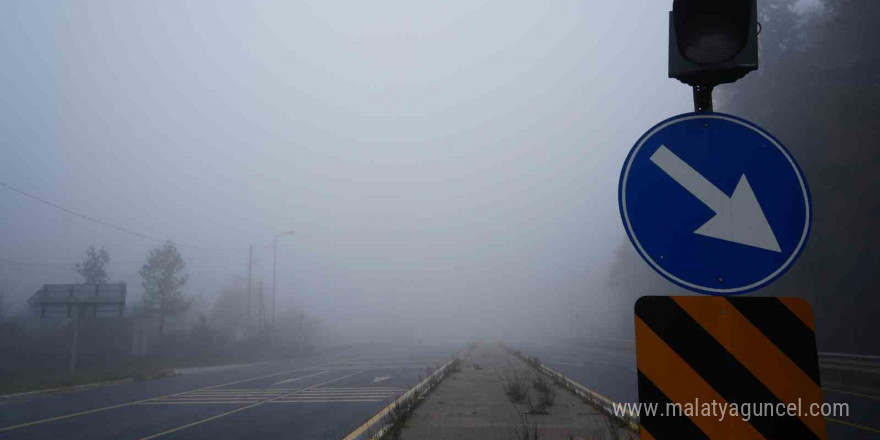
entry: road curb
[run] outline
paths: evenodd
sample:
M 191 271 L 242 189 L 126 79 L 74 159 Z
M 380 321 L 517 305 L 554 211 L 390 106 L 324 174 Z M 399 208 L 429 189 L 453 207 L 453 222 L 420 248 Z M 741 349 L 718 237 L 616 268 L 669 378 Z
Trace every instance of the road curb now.
M 536 358 L 529 357 L 519 350 L 503 345 L 516 356 L 537 370 L 555 380 L 564 383 L 566 389 L 590 403 L 599 408 L 609 416 L 613 417 L 626 424 L 629 429 L 635 432 L 639 432 L 639 418 L 628 408 L 627 414 L 623 416 L 618 416 L 615 411 L 615 406 L 620 405 L 619 403 L 567 377 L 561 373 L 542 363 Z
M 134 378 L 128 378 L 111 381 L 104 381 L 72 386 L 65 386 L 40 390 L 29 391 L 27 392 L 0 395 L 0 400 L 4 400 L 44 395 L 78 391 L 106 386 L 126 383 L 134 381 Z
M 0 395 L 0 401 L 10 399 L 30 397 L 51 394 L 79 391 L 107 386 L 133 382 L 140 380 L 135 377 L 131 377 L 115 380 L 103 381 L 71 386 L 63 386 L 52 388 L 10 394 Z M 233 364 L 197 367 L 172 368 L 160 370 L 149 376 L 145 376 L 140 379 L 145 380 L 149 380 L 188 374 L 205 373 L 225 370 L 276 362 L 276 360 L 268 360 L 268 361 L 240 364 Z
M 462 360 L 466 358 L 466 354 L 468 350 L 463 350 L 457 354 L 433 373 L 417 384 L 374 415 L 363 424 L 344 437 L 343 440 L 371 440 L 380 438 L 389 427 L 384 424 L 386 415 L 396 406 L 408 399 L 421 397 L 431 390 L 432 379 L 443 376 L 453 363 L 457 360 Z
M 24 398 L 52 394 L 80 391 L 108 386 L 134 382 L 140 380 L 149 380 L 175 376 L 182 374 L 181 369 L 167 369 L 160 371 L 153 375 L 140 378 L 132 377 L 115 380 L 94 382 L 85 384 L 70 386 L 65 386 L 3 395 L 0 395 L 0 401 L 9 399 Z

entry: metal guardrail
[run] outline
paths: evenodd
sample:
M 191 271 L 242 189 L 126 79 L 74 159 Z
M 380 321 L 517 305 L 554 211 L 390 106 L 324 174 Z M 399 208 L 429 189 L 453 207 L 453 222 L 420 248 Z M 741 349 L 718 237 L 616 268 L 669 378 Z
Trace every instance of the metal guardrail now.
M 819 353 L 819 363 L 822 382 L 823 387 L 835 388 L 852 391 L 875 393 L 880 393 L 880 356 L 847 354 L 843 353 Z
M 876 355 L 864 355 L 841 353 L 818 352 L 820 359 L 825 358 L 838 358 L 853 359 L 869 361 L 877 362 L 880 366 L 880 356 Z

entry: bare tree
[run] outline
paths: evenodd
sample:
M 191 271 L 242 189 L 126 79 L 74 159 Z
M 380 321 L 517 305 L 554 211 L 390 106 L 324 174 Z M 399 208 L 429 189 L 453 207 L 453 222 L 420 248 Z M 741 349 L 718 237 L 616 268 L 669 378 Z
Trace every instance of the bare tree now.
M 103 246 L 99 252 L 94 246 L 90 246 L 86 252 L 86 258 L 80 263 L 76 263 L 76 271 L 85 279 L 85 283 L 90 284 L 101 284 L 107 282 L 109 278 L 105 266 L 110 260 L 109 254 Z
M 167 242 L 163 245 L 150 251 L 146 262 L 139 271 L 143 279 L 141 284 L 144 289 L 142 300 L 143 310 L 147 313 L 159 317 L 158 335 L 162 335 L 166 317 L 185 313 L 193 302 L 181 290 L 188 280 L 188 274 L 183 272 L 185 268 L 185 264 L 176 246 L 172 242 Z

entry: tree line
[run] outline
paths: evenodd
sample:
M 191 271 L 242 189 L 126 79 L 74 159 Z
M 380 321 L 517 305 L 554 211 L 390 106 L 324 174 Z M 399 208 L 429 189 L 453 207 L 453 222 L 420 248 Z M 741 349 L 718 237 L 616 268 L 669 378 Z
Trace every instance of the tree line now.
M 150 251 L 145 262 L 139 271 L 143 293 L 139 304 L 135 306 L 135 314 L 157 317 L 158 321 L 158 335 L 162 336 L 167 318 L 186 313 L 192 304 L 192 298 L 183 293 L 183 288 L 189 279 L 189 275 L 185 271 L 186 265 L 176 245 L 170 241 Z M 105 266 L 111 261 L 108 251 L 103 247 L 98 251 L 94 245 L 87 249 L 85 259 L 76 265 L 76 270 L 87 284 L 102 284 L 108 282 L 109 276 Z
M 53 386 L 73 380 L 67 372 L 73 324 L 77 325 L 80 333 L 76 378 L 93 380 L 110 377 L 128 377 L 153 374 L 168 368 L 248 362 L 304 356 L 332 343 L 332 335 L 319 319 L 298 308 L 289 307 L 279 310 L 272 326 L 265 319 L 258 322 L 248 315 L 248 301 L 252 300 L 247 283 L 239 278 L 221 289 L 209 305 L 185 290 L 190 277 L 184 259 L 175 243 L 167 242 L 149 251 L 140 269 L 142 294 L 129 313 L 114 318 L 66 319 L 42 319 L 30 314 L 11 314 L 8 300 L 0 291 L 0 351 L 5 359 L 0 365 L 0 391 L 13 392 L 41 386 Z M 76 269 L 84 284 L 107 284 L 111 279 L 108 269 L 112 255 L 104 248 L 90 246 Z

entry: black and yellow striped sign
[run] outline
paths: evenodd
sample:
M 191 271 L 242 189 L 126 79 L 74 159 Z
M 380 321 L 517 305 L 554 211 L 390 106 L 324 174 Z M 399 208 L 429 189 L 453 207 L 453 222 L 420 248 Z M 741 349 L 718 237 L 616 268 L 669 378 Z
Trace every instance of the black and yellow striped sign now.
M 811 410 L 822 404 L 813 315 L 809 304 L 802 299 L 762 297 L 689 297 L 645 296 L 635 303 L 635 319 L 639 398 L 642 405 L 640 419 L 642 440 L 651 439 L 826 439 L 825 423 L 822 415 L 811 415 Z M 656 404 L 654 414 L 648 414 L 651 404 Z

